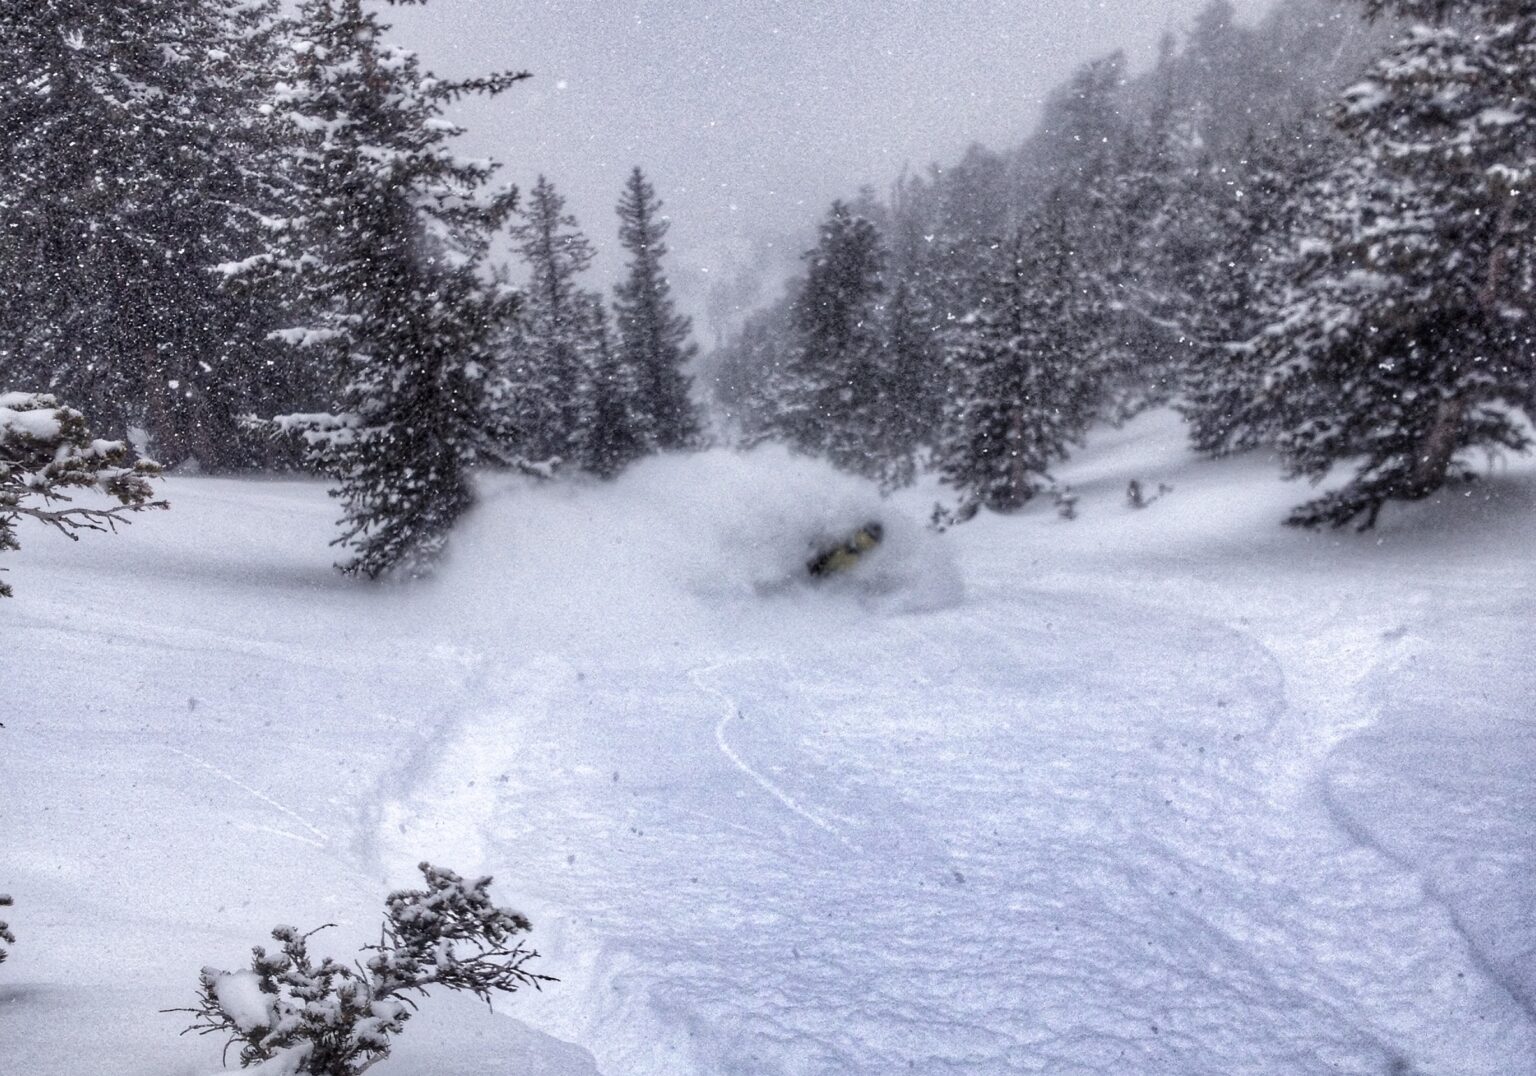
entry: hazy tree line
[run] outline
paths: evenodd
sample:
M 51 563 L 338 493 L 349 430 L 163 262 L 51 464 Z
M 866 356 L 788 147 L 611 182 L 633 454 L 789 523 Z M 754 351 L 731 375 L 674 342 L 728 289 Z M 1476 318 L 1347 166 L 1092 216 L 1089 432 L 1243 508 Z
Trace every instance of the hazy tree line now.
M 1051 469 L 1098 423 L 1170 403 L 1187 417 L 1193 446 L 1213 456 L 1270 445 L 1294 478 L 1349 471 L 1350 482 L 1297 508 L 1297 524 L 1373 523 L 1384 502 L 1432 494 L 1483 451 L 1526 450 L 1533 406 L 1531 195 L 1536 158 L 1536 8 L 1514 0 L 1285 0 L 1257 27 L 1238 26 L 1227 0 L 1214 0 L 1186 33 L 1167 39 L 1151 72 L 1131 78 L 1119 53 L 1086 65 L 1050 98 L 1037 132 L 1010 153 L 974 147 L 961 160 L 831 206 L 798 280 L 722 349 L 714 397 L 743 444 L 777 438 L 894 488 L 931 469 L 957 490 L 946 516 L 1015 508 L 1057 487 Z M 629 272 L 610 299 L 583 284 L 595 251 L 547 179 L 525 194 L 495 183 L 496 165 L 455 155 L 446 110 L 463 95 L 513 91 L 520 72 L 447 82 L 388 44 L 372 0 L 0 1 L 0 390 L 6 438 L 0 548 L 13 543 L 17 505 L 57 489 L 40 470 L 52 444 L 129 467 L 116 442 L 130 442 L 169 466 L 225 471 L 304 466 L 328 475 L 343 506 L 344 568 L 369 575 L 423 569 L 471 501 L 473 468 L 610 476 L 644 453 L 697 443 L 701 425 L 689 399 L 690 326 L 675 310 L 663 265 L 666 226 L 655 191 L 636 169 L 616 206 Z
M 1536 4 L 1445 0 L 1285 0 L 1256 27 L 1238 25 L 1228 0 L 1213 0 L 1185 34 L 1167 39 L 1151 72 L 1131 79 L 1119 53 L 1086 65 L 1048 101 L 1038 132 L 1010 154 L 974 147 L 956 165 L 902 178 L 885 197 L 868 191 L 830 208 L 799 278 L 723 347 L 715 393 L 743 442 L 777 438 L 894 487 L 930 467 L 958 492 L 941 517 L 965 518 L 981 507 L 1007 512 L 1056 487 L 1051 472 L 1095 422 L 1119 421 L 1150 405 L 1173 403 L 1186 417 L 1194 447 L 1212 456 L 1272 445 L 1290 476 L 1318 478 L 1341 466 L 1353 475 L 1344 487 L 1296 508 L 1291 523 L 1371 525 L 1387 500 L 1422 498 L 1462 471 L 1473 450 L 1526 450 L 1533 406 L 1531 184 L 1536 163 Z
M 593 250 L 547 179 L 526 196 L 495 182 L 496 164 L 456 156 L 445 110 L 464 95 L 504 93 L 527 75 L 511 72 L 455 82 L 431 77 L 411 54 L 390 46 L 372 0 L 305 0 L 285 8 L 273 0 L 0 0 L 0 392 L 31 393 L 27 408 L 76 407 L 102 436 L 131 442 L 166 466 L 228 471 L 304 466 L 329 475 L 343 504 L 344 567 L 370 575 L 425 566 L 471 498 L 469 471 L 477 465 L 610 476 L 644 453 L 690 444 L 700 431 L 689 396 L 689 324 L 676 313 L 662 263 L 667 226 L 655 190 L 636 168 L 616 205 L 629 272 L 610 301 L 582 281 Z M 498 264 L 499 236 L 508 237 L 522 267 Z

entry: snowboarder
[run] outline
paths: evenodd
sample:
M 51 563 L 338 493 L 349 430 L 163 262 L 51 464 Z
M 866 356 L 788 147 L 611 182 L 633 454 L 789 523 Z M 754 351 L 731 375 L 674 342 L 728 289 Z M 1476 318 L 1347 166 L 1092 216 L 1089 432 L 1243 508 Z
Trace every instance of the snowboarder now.
M 814 578 L 822 578 L 845 571 L 854 566 L 864 554 L 879 544 L 883 537 L 883 526 L 878 522 L 868 522 L 843 542 L 818 552 L 807 564 L 807 571 Z

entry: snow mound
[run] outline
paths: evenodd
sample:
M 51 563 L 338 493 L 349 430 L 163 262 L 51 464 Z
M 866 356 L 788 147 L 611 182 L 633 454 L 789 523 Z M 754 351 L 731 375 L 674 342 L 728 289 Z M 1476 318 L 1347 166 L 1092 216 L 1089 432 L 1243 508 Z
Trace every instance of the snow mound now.
M 742 453 L 724 449 L 646 459 L 613 482 L 538 483 L 497 477 L 485 481 L 481 506 L 456 534 L 441 586 L 454 610 L 497 607 L 579 626 L 686 612 L 678 606 L 728 606 L 737 601 L 776 602 L 805 597 L 818 601 L 853 602 L 879 612 L 908 612 L 950 607 L 962 598 L 963 587 L 948 544 L 868 482 L 773 446 Z M 807 564 L 817 552 L 843 541 L 869 522 L 880 522 L 884 539 L 847 572 L 819 582 L 808 577 Z

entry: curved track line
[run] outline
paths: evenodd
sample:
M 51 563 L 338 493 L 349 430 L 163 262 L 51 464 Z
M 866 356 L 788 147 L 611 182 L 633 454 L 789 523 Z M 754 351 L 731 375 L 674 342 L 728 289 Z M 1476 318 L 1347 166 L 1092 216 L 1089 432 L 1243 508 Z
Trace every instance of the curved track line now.
M 201 758 L 179 748 L 165 744 L 165 749 L 194 763 L 296 821 L 320 839 L 322 843 L 316 847 L 323 847 L 329 843 L 331 839 L 329 835 L 316 827 L 303 817 L 288 807 Z
M 1475 932 L 1455 901 L 1436 885 L 1429 872 L 1411 859 L 1394 851 L 1358 820 L 1339 799 L 1333 782 L 1327 774 L 1318 774 L 1316 784 L 1325 812 L 1334 824 L 1359 845 L 1374 852 L 1406 875 L 1416 880 L 1424 893 L 1445 915 L 1450 926 L 1462 941 L 1467 951 L 1469 962 L 1492 983 L 1501 989 L 1532 1023 L 1536 1026 L 1536 999 L 1517 973 L 1503 967 Z
M 760 659 L 749 658 L 729 660 L 712 665 L 689 670 L 688 678 L 698 690 L 716 697 L 723 703 L 724 712 L 714 730 L 716 743 L 722 754 L 740 771 L 795 815 L 827 833 L 852 850 L 863 851 L 835 826 L 801 805 L 789 794 L 742 759 L 728 743 L 725 732 L 730 721 L 740 716 L 739 706 L 732 696 L 704 682 L 703 677 L 732 665 L 742 664 Z

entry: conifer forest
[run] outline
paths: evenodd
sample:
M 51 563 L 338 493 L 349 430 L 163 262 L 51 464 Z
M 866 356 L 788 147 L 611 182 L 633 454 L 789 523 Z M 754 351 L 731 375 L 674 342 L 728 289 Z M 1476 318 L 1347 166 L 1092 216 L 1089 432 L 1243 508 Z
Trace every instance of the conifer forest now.
M 0 0 L 0 1072 L 8 1076 L 358 1076 L 804 1076 L 924 1074 L 1522 1076 L 1536 1063 L 1536 0 L 963 0 L 541 4 L 486 0 Z

